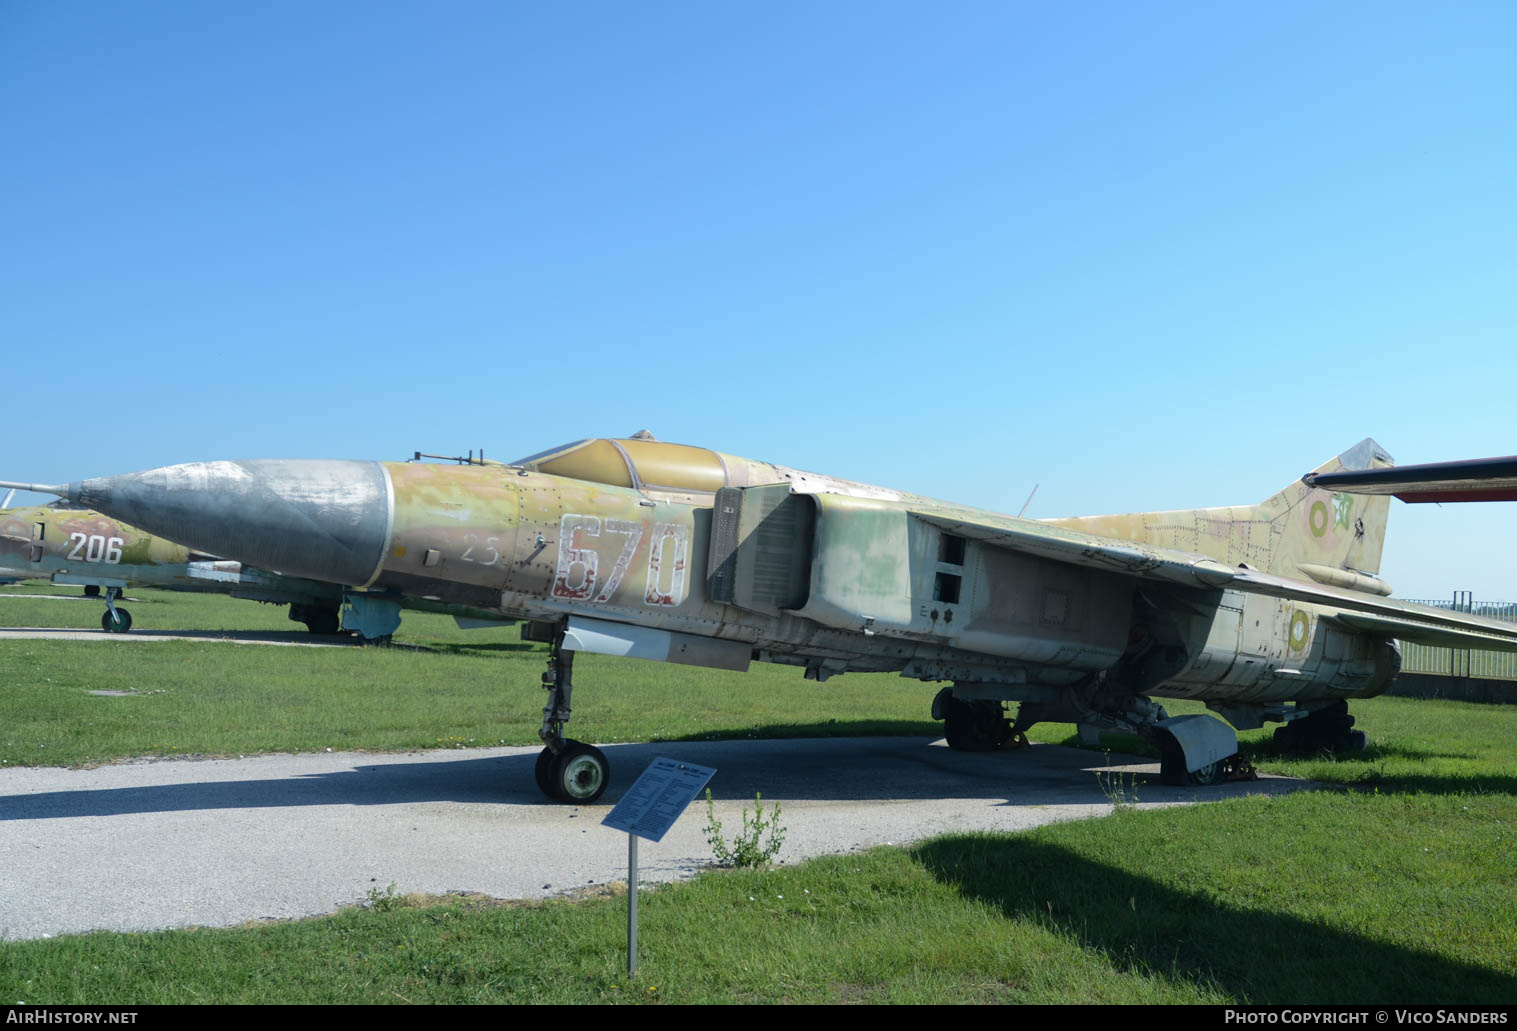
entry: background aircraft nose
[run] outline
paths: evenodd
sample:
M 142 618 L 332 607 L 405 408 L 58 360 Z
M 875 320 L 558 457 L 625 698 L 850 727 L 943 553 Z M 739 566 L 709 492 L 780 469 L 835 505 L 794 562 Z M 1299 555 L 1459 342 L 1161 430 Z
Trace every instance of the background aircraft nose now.
M 142 529 L 200 551 L 287 574 L 349 585 L 367 584 L 378 568 L 393 524 L 393 493 L 389 476 L 381 462 L 303 459 L 226 461 L 190 463 L 123 475 L 89 479 L 68 485 L 67 497 Z

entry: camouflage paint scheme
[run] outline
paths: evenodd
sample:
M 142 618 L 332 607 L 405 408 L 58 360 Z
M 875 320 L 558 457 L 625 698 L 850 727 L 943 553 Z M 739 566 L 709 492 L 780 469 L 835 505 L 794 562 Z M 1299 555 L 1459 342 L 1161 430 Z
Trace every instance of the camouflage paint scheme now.
M 1396 671 L 1392 644 L 1333 623 L 1346 602 L 1361 602 L 1360 592 L 1332 593 L 1331 581 L 1388 593 L 1370 574 L 1378 569 L 1388 505 L 1293 485 L 1258 506 L 1055 520 L 1022 521 L 898 492 L 679 445 L 626 440 L 593 442 L 513 466 L 450 466 L 386 463 L 396 498 L 393 537 L 372 583 L 378 588 L 476 603 L 494 595 L 502 612 L 543 623 L 578 616 L 742 643 L 757 660 L 801 664 L 817 678 L 849 670 L 898 670 L 909 676 L 990 684 L 1071 685 L 1115 666 L 1131 646 L 1134 594 L 1141 586 L 1173 617 L 1190 661 L 1146 690 L 1155 694 L 1239 703 L 1360 697 L 1382 692 Z M 746 490 L 773 484 L 815 506 L 814 544 L 804 605 L 770 610 L 714 602 L 707 591 L 713 501 L 719 488 Z M 1001 538 L 1001 528 L 1017 528 L 1046 543 L 1062 530 L 1121 540 L 1146 547 L 1086 564 L 1070 563 L 1066 547 L 1046 549 Z M 1224 587 L 1241 564 L 1264 572 L 1305 579 L 1298 589 L 1269 584 L 1272 593 Z M 960 563 L 938 562 L 940 539 L 955 530 L 968 541 Z M 937 573 L 960 577 L 956 604 L 933 598 Z M 1152 571 L 1165 559 L 1174 566 L 1167 576 Z M 1347 459 L 1367 460 L 1368 441 Z M 647 457 L 662 460 L 655 473 L 646 471 Z
M 331 633 L 341 628 L 340 608 L 351 597 L 339 584 L 289 576 L 196 552 L 96 511 L 56 502 L 48 506 L 0 509 L 0 580 L 46 579 L 56 584 L 120 588 L 147 586 L 180 591 L 224 593 L 233 597 L 265 603 L 291 605 L 290 620 L 307 623 L 314 632 Z M 495 606 L 479 607 L 429 603 L 426 599 L 390 599 L 399 607 L 426 610 L 496 625 L 506 622 L 493 611 Z
M 1040 521 L 1020 519 L 690 446 L 633 438 L 580 441 L 512 463 L 425 464 L 307 460 L 194 463 L 51 488 L 207 552 L 384 596 L 477 607 L 529 622 L 524 633 L 553 643 L 538 784 L 555 797 L 588 802 L 603 791 L 608 769 L 597 750 L 563 738 L 572 652 L 582 650 L 736 669 L 758 660 L 798 665 L 816 681 L 847 671 L 897 671 L 908 678 L 952 682 L 933 703 L 954 747 L 993 747 L 1003 701 L 1022 703 L 1010 733 L 1044 719 L 1133 729 L 1179 745 L 1164 767 L 1214 777 L 1237 744 L 1231 729 L 1206 716 L 1166 717 L 1148 696 L 1199 698 L 1240 728 L 1288 720 L 1340 739 L 1350 733 L 1344 700 L 1382 693 L 1400 668 L 1396 640 L 1517 651 L 1517 626 L 1391 599 L 1378 573 L 1389 503 L 1293 484 L 1258 505 Z M 1390 456 L 1368 439 L 1321 466 L 1320 472 L 1389 466 Z
M 108 587 L 150 586 L 178 590 L 215 592 L 263 602 L 315 606 L 335 611 L 343 598 L 339 585 L 290 578 L 197 553 L 96 511 L 56 503 L 47 506 L 0 509 L 0 576 L 17 579 L 46 579 L 56 584 Z

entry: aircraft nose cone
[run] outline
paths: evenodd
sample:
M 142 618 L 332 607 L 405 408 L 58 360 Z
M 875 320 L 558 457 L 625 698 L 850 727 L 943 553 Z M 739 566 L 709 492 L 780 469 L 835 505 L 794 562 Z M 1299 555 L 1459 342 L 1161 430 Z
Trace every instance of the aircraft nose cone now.
M 379 462 L 338 460 L 248 460 L 192 463 L 115 476 L 90 479 L 69 485 L 69 498 L 128 523 L 191 548 L 282 573 L 349 585 L 365 584 L 378 570 L 393 522 L 393 493 L 388 473 Z

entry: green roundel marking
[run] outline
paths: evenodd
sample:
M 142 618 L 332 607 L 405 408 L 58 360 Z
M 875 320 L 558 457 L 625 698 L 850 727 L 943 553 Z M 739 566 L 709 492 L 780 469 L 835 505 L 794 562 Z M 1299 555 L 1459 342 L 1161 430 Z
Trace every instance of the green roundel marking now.
M 1304 647 L 1306 643 L 1309 621 L 1306 613 L 1298 610 L 1293 614 L 1289 630 L 1289 637 L 1291 650 L 1298 650 Z
M 1312 504 L 1309 513 L 1309 526 L 1313 536 L 1320 537 L 1325 533 L 1329 523 L 1329 513 L 1326 504 L 1321 501 L 1317 501 Z

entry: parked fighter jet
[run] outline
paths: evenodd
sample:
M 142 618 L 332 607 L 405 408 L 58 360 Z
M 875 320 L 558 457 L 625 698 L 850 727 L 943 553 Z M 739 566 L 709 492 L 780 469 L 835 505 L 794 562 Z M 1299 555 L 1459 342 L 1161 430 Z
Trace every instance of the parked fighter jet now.
M 101 618 L 102 630 L 125 633 L 132 628 L 132 614 L 117 603 L 128 586 L 150 586 L 174 590 L 222 593 L 259 602 L 289 605 L 289 619 L 303 623 L 314 634 L 335 634 L 345 626 L 367 639 L 388 637 L 398 626 L 400 601 L 350 596 L 340 584 L 287 576 L 194 551 L 65 499 L 46 506 L 0 510 L 0 583 L 43 577 L 55 584 L 83 586 L 86 596 L 104 595 L 106 609 Z M 475 625 L 506 622 L 499 614 L 413 599 L 404 605 L 450 613 Z
M 83 586 L 86 594 L 95 597 L 103 591 L 106 609 L 101 618 L 102 630 L 126 633 L 132 626 L 131 613 L 116 603 L 128 586 L 152 586 L 178 590 L 219 592 L 253 600 L 290 605 L 290 619 L 304 623 L 312 633 L 329 634 L 339 631 L 343 592 L 340 585 L 282 576 L 196 552 L 84 507 L 62 500 L 44 506 L 0 510 L 0 578 L 11 580 L 45 578 L 55 584 Z
M 1430 503 L 1484 501 L 1517 501 L 1517 455 L 1493 458 L 1423 464 L 1381 469 L 1327 473 L 1308 473 L 1302 480 L 1309 486 L 1335 488 L 1359 494 L 1391 494 L 1408 503 Z
M 739 670 L 755 660 L 794 664 L 816 681 L 850 671 L 897 671 L 908 678 L 949 683 L 932 702 L 954 749 L 991 749 L 1046 719 L 1139 733 L 1158 744 L 1165 781 L 1207 783 L 1223 778 L 1238 749 L 1233 727 L 1204 714 L 1169 717 L 1151 696 L 1199 699 L 1243 730 L 1280 720 L 1299 741 L 1362 747 L 1345 700 L 1383 693 L 1400 668 L 1396 639 L 1517 651 L 1517 625 L 1388 599 L 1390 587 L 1376 578 L 1389 502 L 1314 489 L 1297 482 L 1256 506 L 1033 522 L 694 447 L 640 439 L 582 440 L 511 463 L 451 465 L 314 460 L 204 462 L 35 489 L 59 494 L 203 551 L 317 580 L 491 609 L 526 622 L 524 636 L 551 644 L 537 782 L 551 798 L 592 803 L 609 784 L 610 766 L 598 748 L 567 738 L 574 653 L 588 651 Z M 1320 472 L 1387 466 L 1390 457 L 1369 439 L 1320 467 Z

